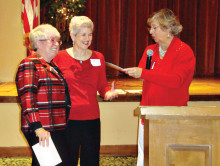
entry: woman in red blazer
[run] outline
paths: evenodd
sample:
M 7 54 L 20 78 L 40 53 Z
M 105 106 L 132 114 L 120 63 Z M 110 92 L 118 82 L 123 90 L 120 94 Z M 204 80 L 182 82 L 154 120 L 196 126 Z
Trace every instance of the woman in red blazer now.
M 195 63 L 195 59 L 194 54 L 190 47 L 185 43 L 180 40 L 177 36 L 182 30 L 182 26 L 179 21 L 171 10 L 167 9 L 162 9 L 155 13 L 148 19 L 149 31 L 153 39 L 157 43 L 146 47 L 141 60 L 138 67 L 124 69 L 124 72 L 131 76 L 135 78 L 139 78 L 143 79 L 143 88 L 141 106 L 186 106 L 189 99 L 189 87 L 193 77 L 194 73 Z M 143 166 L 143 124 L 140 120 L 139 131 L 138 162 L 138 166 Z M 151 54 L 151 65 L 147 69 L 146 67 L 148 59 L 147 56 Z
M 62 161 L 61 165 L 65 166 L 69 165 L 68 158 L 67 147 L 65 137 L 65 129 L 67 122 L 70 106 L 70 102 L 67 85 L 61 73 L 56 64 L 52 61 L 59 49 L 61 43 L 60 38 L 60 33 L 52 26 L 48 24 L 44 24 L 37 27 L 30 32 L 30 40 L 35 51 L 32 55 L 22 60 L 19 66 L 16 77 L 16 83 L 19 101 L 21 108 L 21 129 L 25 136 L 31 148 L 34 144 L 38 143 L 43 146 L 49 145 L 49 137 L 51 137 L 61 157 Z M 35 166 L 39 165 L 34 152 L 32 158 L 32 165 Z

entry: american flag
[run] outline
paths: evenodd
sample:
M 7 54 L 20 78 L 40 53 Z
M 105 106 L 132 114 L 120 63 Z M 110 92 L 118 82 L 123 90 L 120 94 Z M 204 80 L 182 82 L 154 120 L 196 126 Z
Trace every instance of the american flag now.
M 29 36 L 29 32 L 37 26 L 39 25 L 38 15 L 38 0 L 22 0 L 22 12 L 21 16 L 23 21 L 24 39 L 24 43 L 30 52 L 30 45 Z

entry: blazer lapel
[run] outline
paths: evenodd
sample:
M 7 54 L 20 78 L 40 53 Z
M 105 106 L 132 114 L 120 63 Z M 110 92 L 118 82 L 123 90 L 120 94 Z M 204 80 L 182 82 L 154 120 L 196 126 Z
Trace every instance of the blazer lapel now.
M 43 66 L 45 67 L 47 71 L 53 73 L 56 77 L 60 78 L 60 77 L 57 71 L 52 67 L 38 54 L 36 55 Z M 53 64 L 54 66 L 56 65 L 54 64 Z

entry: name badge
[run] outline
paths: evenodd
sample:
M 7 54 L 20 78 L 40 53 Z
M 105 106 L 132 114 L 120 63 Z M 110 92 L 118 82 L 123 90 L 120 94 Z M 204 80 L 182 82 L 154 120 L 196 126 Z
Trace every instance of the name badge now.
M 94 66 L 101 66 L 101 64 L 100 59 L 90 59 L 90 61 L 93 67 Z

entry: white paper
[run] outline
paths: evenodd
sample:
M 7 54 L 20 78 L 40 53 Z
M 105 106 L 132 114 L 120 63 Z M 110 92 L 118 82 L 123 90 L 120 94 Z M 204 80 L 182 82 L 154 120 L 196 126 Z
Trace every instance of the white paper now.
M 54 166 L 62 162 L 62 161 L 55 146 L 54 145 L 53 141 L 52 140 L 50 136 L 49 140 L 49 144 L 48 148 L 45 144 L 45 147 L 39 145 L 39 143 L 36 144 L 32 146 L 34 152 L 41 166 Z
M 120 89 L 115 89 L 115 91 L 119 94 L 126 94 L 126 92 L 124 90 Z
M 138 93 L 142 93 L 142 90 L 124 90 L 129 93 L 134 93 L 134 94 Z
M 108 66 L 117 70 L 122 71 L 124 69 L 114 64 L 107 62 L 105 62 L 106 66 Z
M 93 67 L 94 66 L 101 66 L 101 64 L 100 59 L 90 59 L 90 61 Z
M 115 91 L 119 94 L 126 94 L 128 92 L 123 91 L 125 90 L 119 89 L 115 89 Z M 97 95 L 100 95 L 98 91 L 97 90 Z

